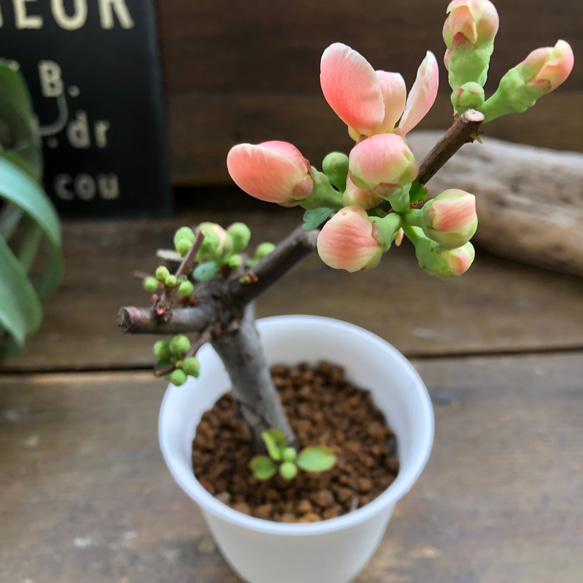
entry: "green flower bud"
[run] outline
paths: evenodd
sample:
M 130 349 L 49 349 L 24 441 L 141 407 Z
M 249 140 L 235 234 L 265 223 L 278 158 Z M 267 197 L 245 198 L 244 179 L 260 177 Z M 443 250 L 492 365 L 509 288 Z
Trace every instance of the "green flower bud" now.
M 283 451 L 282 453 L 282 457 L 284 462 L 292 462 L 296 459 L 297 455 L 297 454 L 296 450 L 292 447 L 286 447 Z
M 159 287 L 159 283 L 156 278 L 152 277 L 148 277 L 144 279 L 143 284 L 143 289 L 148 292 L 155 292 Z
M 175 276 L 174 275 L 171 275 L 167 276 L 164 282 L 167 287 L 172 287 L 176 286 L 177 282 L 177 280 Z
M 190 227 L 181 227 L 175 233 L 173 242 L 178 252 L 180 252 L 177 246 L 180 241 L 185 240 L 189 242 L 189 246 L 191 246 L 195 239 L 195 235 L 193 231 Z
M 230 268 L 235 269 L 241 266 L 242 264 L 242 259 L 241 255 L 237 254 L 230 256 L 228 260 L 227 259 L 227 264 Z
M 451 95 L 451 102 L 456 112 L 460 115 L 469 109 L 480 110 L 484 102 L 484 90 L 478 83 L 472 82 L 468 82 L 453 91 Z
M 296 465 L 292 461 L 288 461 L 283 463 L 279 466 L 279 472 L 282 478 L 286 480 L 292 480 L 296 475 L 298 470 Z
M 241 222 L 235 222 L 227 228 L 227 233 L 231 236 L 233 245 L 232 250 L 233 253 L 238 253 L 244 250 L 248 246 L 251 235 L 249 227 L 245 224 Z
M 175 386 L 179 386 L 183 385 L 186 381 L 187 380 L 187 376 L 183 370 L 177 369 L 172 372 L 170 376 L 170 380 Z
M 170 356 L 170 342 L 165 340 L 160 340 L 155 343 L 153 348 L 155 356 L 156 356 L 160 359 L 168 359 Z
M 164 282 L 165 280 L 170 274 L 169 270 L 164 266 L 159 266 L 156 270 L 155 274 L 157 279 L 160 281 Z
M 181 355 L 186 353 L 190 348 L 190 342 L 188 338 L 184 335 L 177 335 L 172 338 L 169 344 L 169 349 L 172 354 L 177 355 Z
M 275 249 L 275 245 L 273 243 L 265 242 L 259 245 L 256 249 L 255 254 L 255 259 L 260 260 L 270 254 Z
M 180 239 L 175 245 L 177 252 L 181 254 L 180 255 L 184 257 L 188 252 L 193 244 L 188 240 L 186 239 Z
M 180 297 L 187 297 L 191 295 L 194 289 L 193 283 L 189 281 L 185 281 L 180 284 L 178 288 L 177 292 Z
M 195 357 L 189 357 L 184 359 L 182 363 L 182 370 L 188 375 L 195 377 L 199 377 L 200 368 L 200 364 L 199 360 Z
M 342 192 L 345 190 L 349 166 L 349 159 L 346 154 L 339 152 L 330 152 L 324 159 L 322 163 L 322 169 L 332 185 Z

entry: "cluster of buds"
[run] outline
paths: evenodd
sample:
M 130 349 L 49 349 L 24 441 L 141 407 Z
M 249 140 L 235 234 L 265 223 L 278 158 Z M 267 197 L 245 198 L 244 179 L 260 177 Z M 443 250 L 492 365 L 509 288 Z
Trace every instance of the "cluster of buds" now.
M 189 227 L 181 227 L 174 235 L 174 247 L 181 256 L 186 256 L 199 231 L 204 232 L 204 238 L 196 256 L 196 266 L 192 273 L 193 280 L 202 281 L 207 281 L 215 277 L 225 269 L 229 272 L 242 266 L 251 267 L 264 257 L 273 251 L 275 247 L 272 243 L 264 242 L 257 246 L 253 256 L 248 257 L 245 253 L 250 242 L 251 232 L 247 225 L 241 222 L 235 222 L 225 229 L 216 223 L 208 222 L 202 222 L 194 230 Z M 179 287 L 178 294 L 182 295 Z
M 335 42 L 324 51 L 321 61 L 320 79 L 323 95 L 336 114 L 348 127 L 348 134 L 356 142 L 349 155 L 334 151 L 324 159 L 321 173 L 291 143 L 270 141 L 259 145 L 243 144 L 231 148 L 227 160 L 228 170 L 235 183 L 244 191 L 260 200 L 305 208 L 304 229 L 308 230 L 324 223 L 317 241 L 318 254 L 327 265 L 352 272 L 374 268 L 393 243 L 399 244 L 404 235 L 413 242 L 420 266 L 431 275 L 443 278 L 458 276 L 468 269 L 475 256 L 470 241 L 477 228 L 475 197 L 456 189 L 445 191 L 421 209 L 416 206 L 428 194 L 417 178 L 418 165 L 405 137 L 429 111 L 436 97 L 439 77 L 437 61 L 429 51 L 418 69 L 416 80 L 408 93 L 400 73 L 375 70 L 365 58 L 347 45 Z M 448 5 L 443 35 L 447 49 L 445 55 L 455 112 L 459 115 L 470 108 L 482 111 L 487 121 L 513 111 L 522 111 L 565 80 L 574 65 L 570 45 L 560 40 L 554 48 L 539 49 L 504 76 L 496 93 L 486 100 L 483 87 L 485 83 L 499 23 L 497 11 L 489 0 L 454 0 Z
M 178 296 L 183 298 L 190 297 L 193 292 L 194 286 L 185 275 L 178 277 L 178 278 L 169 271 L 166 267 L 161 265 L 156 270 L 155 277 L 150 276 L 144 278 L 143 283 L 144 290 L 149 292 L 154 293 L 160 290 L 167 290 L 176 288 L 176 292 Z
M 559 40 L 554 47 L 540 48 L 530 53 L 525 60 L 504 75 L 496 92 L 486 101 L 483 87 L 486 80 L 495 37 L 499 26 L 499 17 L 493 4 L 488 0 L 453 0 L 447 8 L 448 16 L 443 29 L 443 37 L 447 48 L 444 59 L 452 92 L 451 98 L 455 111 L 459 114 L 470 108 L 484 112 L 486 122 L 506 114 L 522 112 L 533 106 L 538 98 L 552 91 L 565 81 L 573 68 L 574 60 L 573 51 L 567 42 Z
M 169 380 L 176 386 L 180 386 L 186 382 L 188 376 L 198 377 L 200 370 L 200 361 L 194 356 L 188 355 L 191 348 L 190 340 L 185 335 L 176 335 L 169 341 L 162 340 L 158 341 L 154 344 L 154 353 L 158 360 L 155 366 L 155 370 L 166 368 L 173 364 L 175 368 L 172 372 L 164 376 L 165 380 Z

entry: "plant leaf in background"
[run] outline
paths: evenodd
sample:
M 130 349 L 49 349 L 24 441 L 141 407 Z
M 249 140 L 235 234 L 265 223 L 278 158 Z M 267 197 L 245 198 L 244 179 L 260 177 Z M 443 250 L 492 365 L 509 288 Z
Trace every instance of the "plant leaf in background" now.
M 42 157 L 38 128 L 29 93 L 22 75 L 8 62 L 0 60 L 0 199 L 5 201 L 0 213 L 0 357 L 13 352 L 23 346 L 26 336 L 35 332 L 40 325 L 42 317 L 40 302 L 51 294 L 58 284 L 62 270 L 61 237 L 58 217 L 52 204 L 40 184 L 42 169 Z M 27 274 L 35 261 L 39 245 L 43 237 L 48 244 L 48 258 L 43 274 L 32 283 Z

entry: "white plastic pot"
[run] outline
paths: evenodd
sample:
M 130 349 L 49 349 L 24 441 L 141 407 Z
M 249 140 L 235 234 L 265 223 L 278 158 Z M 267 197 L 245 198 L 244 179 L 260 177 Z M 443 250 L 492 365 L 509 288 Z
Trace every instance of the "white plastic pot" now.
M 349 380 L 364 389 L 369 389 L 377 406 L 382 410 L 397 436 L 400 471 L 392 486 L 366 506 L 346 515 L 317 523 L 301 524 L 276 523 L 243 515 L 218 501 L 199 484 L 192 472 L 191 447 L 196 427 L 202 416 L 231 385 L 220 358 L 208 344 L 200 350 L 201 375 L 180 387 L 169 386 L 162 403 L 159 420 L 159 433 L 161 450 L 172 475 L 180 486 L 199 506 L 224 558 L 243 579 L 251 583 L 345 583 L 351 580 L 365 567 L 380 543 L 396 502 L 408 492 L 424 468 L 432 447 L 434 423 L 431 401 L 422 380 L 409 362 L 392 346 L 377 336 L 359 327 L 333 319 L 311 316 L 282 316 L 258 320 L 257 325 L 269 364 L 309 362 L 313 364 L 322 359 L 344 366 Z

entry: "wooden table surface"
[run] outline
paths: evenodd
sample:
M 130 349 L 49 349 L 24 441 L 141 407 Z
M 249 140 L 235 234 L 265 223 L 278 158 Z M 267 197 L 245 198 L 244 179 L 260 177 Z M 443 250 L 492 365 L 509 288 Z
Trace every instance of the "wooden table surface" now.
M 357 583 L 575 583 L 583 580 L 583 280 L 515 264 L 480 252 L 470 272 L 458 281 L 437 281 L 418 271 L 411 248 L 393 249 L 376 271 L 350 276 L 327 269 L 314 255 L 301 263 L 258 303 L 259 316 L 287 313 L 322 314 L 354 322 L 384 337 L 412 359 L 430 390 L 436 414 L 436 436 L 431 462 L 413 490 L 398 505 L 381 547 Z M 151 270 L 157 265 L 152 250 L 168 243 L 175 227 L 209 218 L 188 213 L 180 220 L 69 224 L 64 227 L 67 272 L 57 295 L 46 306 L 44 326 L 23 354 L 2 364 L 0 379 L 0 582 L 14 583 L 235 583 L 239 581 L 219 556 L 198 509 L 172 481 L 159 452 L 156 431 L 158 409 L 165 386 L 150 375 L 152 337 L 124 337 L 116 331 L 116 310 L 122 305 L 148 303 L 138 283 L 129 276 L 133 269 Z M 288 211 L 277 214 L 246 213 L 257 241 L 278 239 L 295 225 L 298 215 Z M 236 218 L 225 213 L 209 217 L 226 224 Z

